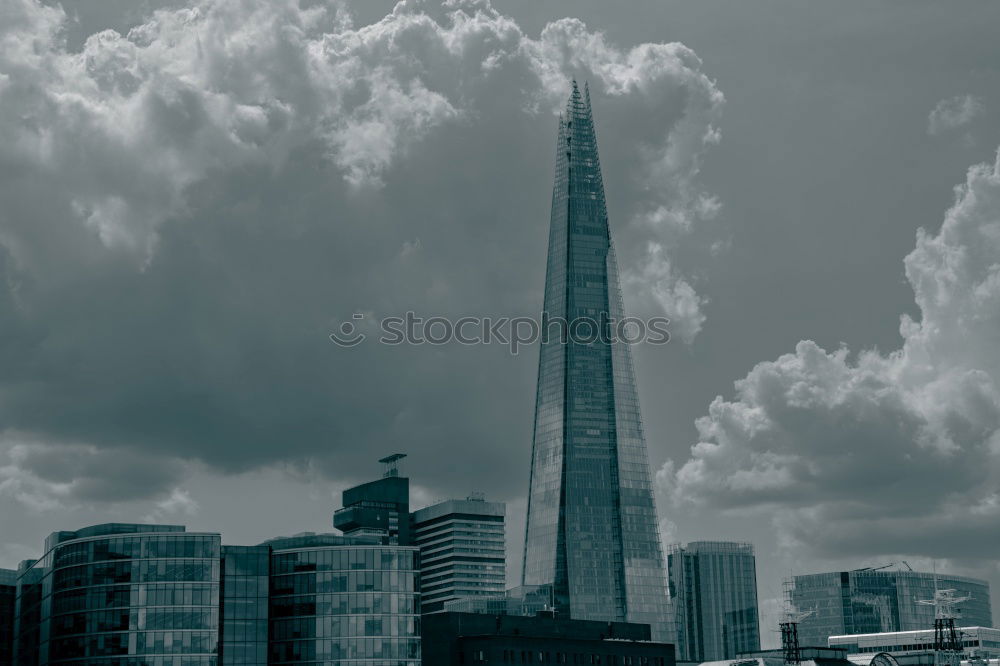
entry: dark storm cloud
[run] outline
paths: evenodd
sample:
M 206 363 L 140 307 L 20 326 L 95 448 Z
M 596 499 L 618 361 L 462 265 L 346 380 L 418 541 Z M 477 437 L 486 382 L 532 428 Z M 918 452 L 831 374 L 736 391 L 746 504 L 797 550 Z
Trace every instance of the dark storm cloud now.
M 64 41 L 65 13 L 30 0 L 15 0 L 0 10 L 4 45 L 0 55 L 0 266 L 7 279 L 0 295 L 2 378 L 0 382 L 0 421 L 7 434 L 6 489 L 19 498 L 44 494 L 84 501 L 116 501 L 169 494 L 182 474 L 179 460 L 202 460 L 220 471 L 244 470 L 279 462 L 311 460 L 335 477 L 350 476 L 368 460 L 393 450 L 408 450 L 424 483 L 445 489 L 458 482 L 437 461 L 450 460 L 473 476 L 491 474 L 498 491 L 519 474 L 528 450 L 534 353 L 512 357 L 504 347 L 336 347 L 326 336 L 356 312 L 371 319 L 412 310 L 425 315 L 532 315 L 540 306 L 555 117 L 573 75 L 591 80 L 605 165 L 616 174 L 609 182 L 612 208 L 636 301 L 668 310 L 680 336 L 691 340 L 704 321 L 700 297 L 676 272 L 663 245 L 719 208 L 694 182 L 704 149 L 719 139 L 715 125 L 723 99 L 692 52 L 679 44 L 646 44 L 620 49 L 572 18 L 552 23 L 535 39 L 483 2 L 452 3 L 446 8 L 406 1 L 376 24 L 354 29 L 345 14 L 288 1 L 202 2 L 160 10 L 140 21 L 95 33 L 77 45 Z

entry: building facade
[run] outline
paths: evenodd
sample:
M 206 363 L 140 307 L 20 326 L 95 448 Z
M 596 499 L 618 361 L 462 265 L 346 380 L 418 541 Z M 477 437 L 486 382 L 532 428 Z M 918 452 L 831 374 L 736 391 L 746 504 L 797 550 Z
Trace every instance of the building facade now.
M 503 594 L 506 580 L 505 536 L 505 504 L 476 498 L 463 500 L 448 500 L 411 513 L 411 533 L 414 544 L 419 547 L 421 568 L 420 585 L 422 612 L 428 613 L 441 611 L 446 602 L 458 599 Z
M 813 611 L 798 624 L 801 645 L 826 645 L 829 637 L 850 634 L 866 634 L 933 629 L 935 609 L 932 605 L 916 603 L 934 598 L 935 589 L 955 589 L 958 596 L 971 596 L 957 610 L 960 623 L 969 626 L 993 626 L 989 582 L 967 577 L 901 570 L 897 571 L 864 569 L 860 570 L 794 576 L 789 599 L 799 611 Z
M 268 664 L 326 664 L 338 666 L 420 666 L 419 549 L 383 543 L 381 538 L 312 534 L 272 540 L 257 546 L 222 546 L 218 533 L 188 533 L 179 525 L 107 524 L 50 535 L 42 559 L 23 562 L 17 574 L 14 629 L 14 663 L 23 666 L 74 664 L 78 666 L 264 666 Z
M 934 649 L 935 633 L 934 628 L 925 630 L 832 636 L 829 637 L 829 646 L 846 650 L 849 655 L 867 655 L 871 657 L 883 652 L 898 656 L 925 653 Z M 985 627 L 962 627 L 957 629 L 959 640 L 967 656 L 975 656 L 985 659 L 1000 659 L 1000 629 Z
M 403 545 L 411 545 L 409 521 L 409 479 L 398 475 L 398 469 L 393 465 L 382 478 L 344 490 L 342 494 L 342 508 L 334 512 L 333 525 L 347 536 L 371 536 L 381 538 L 387 542 Z M 397 461 L 404 456 L 397 454 L 383 459 Z
M 268 541 L 271 551 L 270 638 L 270 664 L 335 664 L 339 666 L 420 666 L 420 612 L 418 582 L 419 552 L 417 548 L 386 544 L 336 535 L 307 535 Z
M 19 572 L 15 633 L 16 663 L 23 666 L 84 663 L 93 666 L 149 664 L 153 666 L 183 662 L 184 666 L 213 666 L 217 663 L 219 628 L 220 542 L 219 534 L 185 532 L 181 526 L 158 525 L 106 524 L 71 532 L 55 532 L 46 541 L 45 553 L 40 560 L 24 562 Z
M 675 666 L 673 645 L 651 642 L 649 625 L 598 621 L 574 620 L 553 615 L 526 617 L 447 612 L 424 616 L 423 662 L 437 666 L 450 666 L 478 664 L 598 664 L 609 666 Z
M 522 585 L 553 585 L 558 607 L 575 619 L 640 622 L 652 625 L 654 639 L 670 637 L 667 588 L 649 467 L 630 352 L 627 342 L 614 343 L 616 330 L 624 318 L 617 268 L 609 227 L 589 94 L 581 94 L 574 83 L 566 113 L 559 122 L 543 312 Z
M 0 569 L 0 666 L 10 666 L 13 662 L 14 626 L 15 615 L 17 570 Z
M 746 543 L 716 542 L 705 541 L 673 546 L 668 556 L 670 591 L 675 613 L 677 658 L 682 661 L 704 662 L 728 659 L 760 650 L 760 639 L 754 546 Z
M 224 546 L 222 547 L 221 570 L 221 600 L 220 664 L 227 666 L 266 666 L 268 662 L 268 643 L 270 547 L 266 545 L 256 546 Z

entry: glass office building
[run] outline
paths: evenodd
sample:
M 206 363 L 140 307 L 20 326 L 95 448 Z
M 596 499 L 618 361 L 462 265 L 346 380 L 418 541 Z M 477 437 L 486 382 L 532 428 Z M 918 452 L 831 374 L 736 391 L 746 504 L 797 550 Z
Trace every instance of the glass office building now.
M 935 607 L 916 601 L 933 599 L 935 589 L 955 589 L 958 596 L 972 597 L 958 608 L 958 621 L 961 625 L 991 627 L 992 623 L 989 582 L 967 577 L 900 570 L 895 571 L 863 569 L 859 570 L 794 576 L 789 599 L 799 611 L 813 611 L 798 624 L 800 644 L 806 646 L 826 646 L 829 637 L 850 634 L 868 634 L 929 629 L 934 627 Z
M 382 544 L 378 540 L 323 534 L 278 539 L 267 542 L 271 549 L 270 628 L 270 664 L 335 664 L 339 666 L 420 666 L 420 610 L 418 586 L 419 553 L 417 548 Z
M 222 546 L 221 577 L 221 606 L 220 663 L 226 666 L 266 666 L 268 658 L 268 635 L 270 547 L 263 546 Z
M 752 544 L 725 542 L 692 542 L 685 546 L 675 545 L 668 556 L 669 581 L 676 622 L 676 652 L 678 660 L 699 662 L 724 660 L 760 650 L 758 607 L 754 550 Z
M 654 641 L 670 638 L 666 578 L 632 362 L 628 344 L 613 342 L 617 323 L 623 320 L 622 299 L 609 227 L 589 94 L 582 94 L 574 84 L 566 113 L 559 123 L 544 302 L 522 585 L 554 585 L 557 605 L 575 619 L 651 623 Z
M 28 666 L 55 664 L 85 664 L 92 666 L 207 666 L 217 664 L 219 626 L 220 538 L 218 534 L 187 533 L 181 526 L 158 525 L 106 524 L 71 532 L 55 532 L 47 540 L 43 558 L 23 563 L 19 575 L 15 645 L 18 664 Z
M 421 575 L 420 579 L 421 605 L 423 614 L 442 611 L 445 603 L 456 599 L 502 595 L 505 589 L 506 574 L 505 543 L 505 504 L 473 497 L 465 500 L 448 500 L 411 513 L 411 532 L 415 545 L 420 548 Z

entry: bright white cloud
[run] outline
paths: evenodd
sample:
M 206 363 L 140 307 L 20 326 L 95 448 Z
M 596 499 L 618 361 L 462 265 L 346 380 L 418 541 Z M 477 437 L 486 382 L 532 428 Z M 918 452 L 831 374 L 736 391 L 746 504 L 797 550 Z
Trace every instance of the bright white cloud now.
M 920 321 L 901 317 L 902 348 L 887 355 L 865 350 L 853 358 L 846 348 L 829 352 L 810 341 L 799 342 L 794 352 L 760 364 L 736 384 L 736 399 L 715 398 L 707 415 L 696 421 L 701 440 L 681 468 L 665 467 L 657 478 L 674 499 L 727 509 L 773 511 L 781 537 L 831 553 L 893 554 L 897 553 L 975 557 L 966 544 L 995 542 L 1000 516 L 1000 328 L 1000 158 L 996 164 L 972 167 L 937 235 L 920 230 L 914 250 L 905 259 L 906 274 L 921 312 Z
M 978 117 L 985 113 L 985 104 L 981 98 L 971 95 L 960 95 L 940 101 L 930 113 L 928 117 L 928 133 L 933 136 L 968 125 Z
M 645 240 L 661 247 L 675 240 L 675 231 L 714 214 L 718 204 L 694 185 L 705 148 L 719 139 L 715 127 L 724 98 L 702 71 L 698 56 L 681 44 L 643 44 L 624 51 L 574 18 L 554 21 L 535 40 L 484 1 L 400 2 L 391 14 L 372 24 L 355 28 L 341 7 L 302 6 L 295 0 L 192 0 L 187 7 L 160 9 L 125 35 L 109 29 L 90 36 L 79 53 L 68 50 L 59 35 L 67 17 L 61 9 L 43 6 L 38 0 L 10 0 L 0 12 L 0 161 L 48 176 L 72 204 L 68 213 L 110 248 L 120 249 L 147 262 L 155 252 L 159 229 L 165 221 L 187 212 L 189 189 L 215 173 L 262 165 L 279 172 L 295 149 L 319 141 L 341 177 L 357 188 L 382 185 L 387 170 L 436 128 L 452 123 L 474 123 L 499 95 L 514 95 L 523 110 L 555 112 L 565 100 L 573 74 L 591 80 L 596 92 L 630 104 L 646 126 L 635 151 L 642 195 L 639 206 Z M 700 299 L 662 251 L 637 253 L 636 284 L 679 325 L 684 339 L 691 339 L 704 321 Z M 20 238 L 8 238 L 21 263 L 30 263 Z

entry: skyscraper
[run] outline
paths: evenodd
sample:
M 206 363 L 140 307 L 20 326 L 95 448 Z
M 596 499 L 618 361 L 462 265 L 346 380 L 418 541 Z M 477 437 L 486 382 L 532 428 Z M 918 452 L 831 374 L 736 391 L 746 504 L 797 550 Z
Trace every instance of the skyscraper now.
M 630 352 L 626 343 L 613 343 L 614 324 L 623 320 L 623 308 L 588 92 L 582 94 L 574 83 L 566 113 L 559 122 L 542 326 L 528 510 L 522 581 L 523 585 L 554 585 L 557 606 L 576 619 L 651 623 L 654 641 L 668 638 L 668 598 L 648 461 Z
M 699 662 L 731 659 L 741 654 L 759 651 L 760 647 L 755 561 L 753 545 L 745 543 L 717 542 L 693 542 L 685 546 L 675 545 L 668 556 L 669 580 L 677 626 L 676 648 L 678 660 Z
M 462 598 L 500 595 L 504 593 L 506 569 L 505 548 L 505 504 L 500 502 L 487 502 L 480 495 L 463 500 L 447 500 L 411 513 L 411 532 L 414 544 L 420 548 L 420 585 L 422 612 L 426 614 L 443 610 L 445 602 Z

